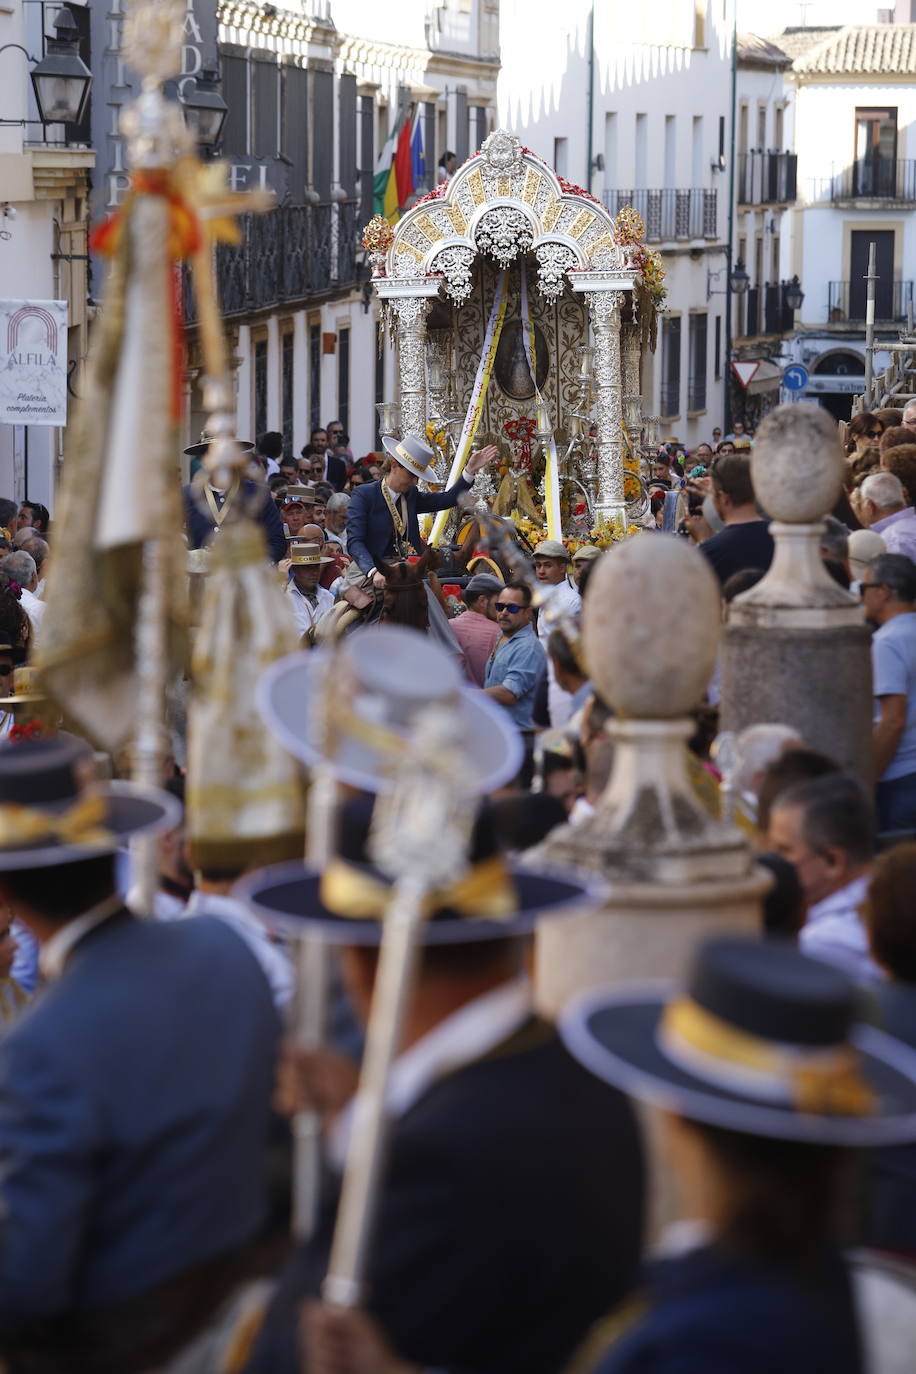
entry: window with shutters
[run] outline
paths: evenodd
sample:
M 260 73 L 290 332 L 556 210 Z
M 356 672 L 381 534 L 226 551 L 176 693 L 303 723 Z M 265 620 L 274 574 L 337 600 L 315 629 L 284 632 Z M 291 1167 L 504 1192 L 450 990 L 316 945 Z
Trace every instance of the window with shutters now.
M 268 386 L 268 341 L 265 333 L 262 337 L 253 338 L 253 394 L 254 434 L 259 435 L 265 432 L 268 426 L 268 408 L 267 404 Z
M 222 145 L 225 155 L 243 158 L 249 154 L 248 65 L 248 60 L 243 57 L 223 54 L 222 59 L 222 94 L 228 108 L 222 139 Z
M 314 186 L 322 203 L 329 203 L 332 177 L 333 140 L 333 120 L 332 103 L 334 96 L 334 81 L 332 73 L 313 69 L 310 73 L 311 106 L 313 121 L 313 174 Z
M 337 351 L 338 366 L 337 391 L 337 415 L 344 428 L 345 432 L 349 433 L 350 371 L 350 327 L 342 327 L 338 330 Z
M 359 142 L 358 163 L 359 174 L 358 191 L 360 203 L 360 225 L 366 225 L 374 212 L 374 175 L 375 153 L 374 143 L 375 123 L 375 101 L 373 95 L 359 96 L 358 121 Z
M 706 409 L 707 399 L 707 316 L 704 312 L 689 316 L 689 362 L 687 412 L 702 411 Z
M 338 93 L 339 126 L 338 135 L 339 162 L 337 179 L 349 199 L 355 196 L 357 183 L 357 85 L 356 76 L 345 74 L 339 78 Z
M 375 403 L 373 409 L 374 449 L 379 452 L 382 448 L 377 406 L 385 400 L 385 366 L 384 325 L 380 322 L 376 322 L 375 355 L 375 375 L 374 379 Z
M 273 55 L 265 57 L 258 57 L 252 64 L 252 104 L 254 116 L 253 143 L 252 152 L 257 159 L 270 159 L 277 156 L 278 146 L 279 69 Z
M 675 418 L 680 412 L 681 325 L 681 318 L 677 316 L 665 316 L 663 320 L 662 337 L 662 377 L 660 397 L 661 415 L 666 418 Z
M 304 193 L 309 177 L 308 136 L 308 74 L 306 69 L 294 64 L 286 68 L 283 86 L 284 116 L 284 152 L 290 163 L 289 188 L 293 204 L 300 205 L 304 204 Z
M 282 408 L 281 426 L 283 437 L 283 452 L 286 457 L 292 457 L 294 377 L 294 336 L 292 320 L 283 321 L 281 339 L 281 370 Z
M 309 412 L 311 429 L 321 426 L 321 327 L 320 320 L 310 322 L 309 329 Z

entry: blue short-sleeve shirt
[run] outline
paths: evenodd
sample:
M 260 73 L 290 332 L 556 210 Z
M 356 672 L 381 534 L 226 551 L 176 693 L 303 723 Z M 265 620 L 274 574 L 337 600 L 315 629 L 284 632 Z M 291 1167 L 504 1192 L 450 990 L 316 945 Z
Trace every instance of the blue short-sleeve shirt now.
M 881 780 L 889 781 L 916 773 L 916 613 L 904 613 L 893 617 L 877 630 L 872 638 L 873 691 L 875 698 L 892 695 L 906 696 L 908 704 L 905 727 L 896 751 Z
M 505 707 L 519 729 L 530 730 L 534 727 L 532 711 L 536 686 L 546 670 L 546 655 L 532 626 L 528 625 L 497 645 L 487 663 L 484 687 L 503 686 L 516 697 L 515 704 Z

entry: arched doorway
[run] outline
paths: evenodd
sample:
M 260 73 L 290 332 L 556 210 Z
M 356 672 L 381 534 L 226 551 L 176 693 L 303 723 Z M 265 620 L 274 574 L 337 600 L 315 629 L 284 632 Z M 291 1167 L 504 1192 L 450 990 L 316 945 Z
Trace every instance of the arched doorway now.
M 864 390 L 865 362 L 861 355 L 848 349 L 833 349 L 821 355 L 813 369 L 812 376 L 818 379 L 813 387 L 809 385 L 808 391 L 813 393 L 820 404 L 838 420 L 848 421 L 851 415 L 852 397 Z

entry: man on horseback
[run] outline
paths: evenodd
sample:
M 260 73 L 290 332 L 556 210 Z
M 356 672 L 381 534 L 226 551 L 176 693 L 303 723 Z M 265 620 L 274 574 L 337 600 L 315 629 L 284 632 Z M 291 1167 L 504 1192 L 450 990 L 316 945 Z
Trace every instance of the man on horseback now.
M 475 475 L 498 455 L 497 447 L 490 446 L 471 454 L 462 476 L 447 490 L 435 493 L 417 491 L 419 480 L 439 481 L 432 465 L 433 451 L 415 437 L 398 440 L 384 435 L 382 441 L 389 456 L 389 468 L 379 481 L 362 485 L 352 492 L 347 515 L 347 545 L 349 554 L 378 589 L 385 587 L 385 576 L 377 569 L 380 562 L 403 560 L 423 552 L 418 516 L 452 508 L 469 488 Z

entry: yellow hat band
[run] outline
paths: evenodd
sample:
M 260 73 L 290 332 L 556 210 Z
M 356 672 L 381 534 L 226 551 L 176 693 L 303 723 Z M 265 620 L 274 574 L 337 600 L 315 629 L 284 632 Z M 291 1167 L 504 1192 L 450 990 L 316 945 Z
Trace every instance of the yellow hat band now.
M 440 909 L 453 910 L 470 919 L 501 921 L 509 920 L 516 912 L 517 900 L 510 874 L 501 856 L 495 855 L 473 866 L 469 872 L 449 887 L 430 892 L 424 901 L 423 916 L 427 919 Z M 391 901 L 392 886 L 375 875 L 338 858 L 331 861 L 322 873 L 320 892 L 323 905 L 336 916 L 354 920 L 378 920 L 384 916 Z
M 102 795 L 95 795 L 79 801 L 59 814 L 13 803 L 0 803 L 0 850 L 35 844 L 48 840 L 57 840 L 63 843 L 91 847 L 105 847 L 113 842 L 113 836 L 101 824 L 107 817 L 107 801 Z
M 417 467 L 428 467 L 431 461 L 431 457 L 424 462 L 421 457 L 414 457 L 401 443 L 397 443 L 395 446 L 395 453 L 408 464 Z
M 875 1109 L 874 1093 L 861 1076 L 861 1058 L 854 1047 L 846 1044 L 822 1049 L 774 1043 L 731 1025 L 685 996 L 667 1005 L 659 1025 L 658 1038 L 661 1048 L 676 1064 L 717 1086 L 738 1091 L 763 1101 L 789 1103 L 801 1112 L 820 1115 L 867 1116 Z

